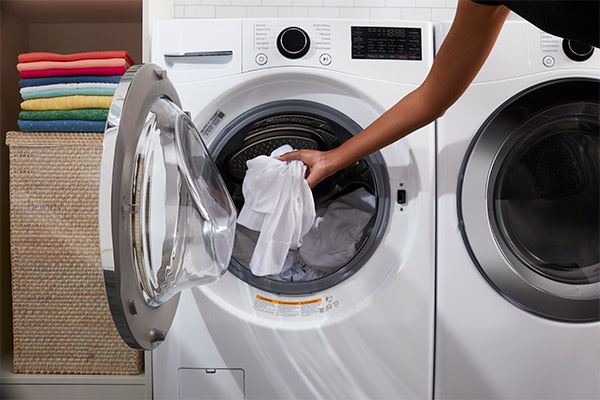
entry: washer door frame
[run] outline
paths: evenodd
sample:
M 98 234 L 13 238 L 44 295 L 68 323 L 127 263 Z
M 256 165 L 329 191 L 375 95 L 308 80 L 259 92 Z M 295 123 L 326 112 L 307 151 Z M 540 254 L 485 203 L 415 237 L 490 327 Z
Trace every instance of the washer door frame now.
M 466 152 L 459 174 L 457 192 L 457 209 L 460 232 L 468 252 L 477 268 L 492 287 L 513 304 L 533 314 L 554 320 L 572 322 L 590 322 L 600 320 L 600 282 L 581 284 L 564 283 L 548 278 L 533 270 L 512 253 L 511 248 L 504 241 L 495 218 L 494 193 L 501 166 L 519 140 L 522 133 L 528 131 L 532 124 L 537 124 L 550 113 L 556 118 L 557 113 L 564 116 L 576 112 L 598 114 L 600 81 L 586 78 L 567 78 L 544 82 L 526 89 L 508 100 L 492 113 L 479 129 Z

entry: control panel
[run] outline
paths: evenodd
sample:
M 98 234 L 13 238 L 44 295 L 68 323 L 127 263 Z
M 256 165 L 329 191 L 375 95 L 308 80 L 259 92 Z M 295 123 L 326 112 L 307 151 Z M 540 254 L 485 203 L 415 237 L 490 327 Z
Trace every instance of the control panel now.
M 154 27 L 152 49 L 152 61 L 166 69 L 174 83 L 210 79 L 266 69 L 301 68 L 301 72 L 333 71 L 363 78 L 408 83 L 418 85 L 423 81 L 433 62 L 433 38 L 432 23 L 427 21 L 316 19 L 249 19 L 199 20 L 184 19 L 159 21 Z
M 242 46 L 244 50 L 242 70 L 247 71 L 279 67 L 312 67 L 350 73 L 377 79 L 384 78 L 389 80 L 420 83 L 429 69 L 432 58 L 431 38 L 432 32 L 431 24 L 422 22 L 336 20 L 254 20 L 248 19 L 243 22 L 243 41 Z M 403 74 L 398 74 L 398 67 L 402 68 Z

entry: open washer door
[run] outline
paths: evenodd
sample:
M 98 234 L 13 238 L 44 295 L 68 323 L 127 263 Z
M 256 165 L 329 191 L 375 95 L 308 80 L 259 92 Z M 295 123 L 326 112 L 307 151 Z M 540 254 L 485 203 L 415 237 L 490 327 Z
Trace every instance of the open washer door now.
M 189 117 L 181 110 L 179 98 L 165 71 L 152 64 L 132 66 L 124 75 L 113 98 L 106 127 L 101 168 L 99 198 L 99 217 L 101 260 L 108 300 L 115 324 L 124 341 L 133 348 L 151 350 L 164 340 L 174 317 L 182 289 L 216 281 L 227 270 L 234 242 L 236 211 L 230 196 L 199 134 Z

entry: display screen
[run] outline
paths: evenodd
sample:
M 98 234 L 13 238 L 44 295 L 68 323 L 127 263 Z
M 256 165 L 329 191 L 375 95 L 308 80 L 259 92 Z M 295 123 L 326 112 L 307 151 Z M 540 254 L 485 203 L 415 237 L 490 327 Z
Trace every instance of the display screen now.
M 352 59 L 386 59 L 409 60 L 422 60 L 421 45 L 421 28 L 385 27 L 361 27 L 351 27 L 352 43 Z

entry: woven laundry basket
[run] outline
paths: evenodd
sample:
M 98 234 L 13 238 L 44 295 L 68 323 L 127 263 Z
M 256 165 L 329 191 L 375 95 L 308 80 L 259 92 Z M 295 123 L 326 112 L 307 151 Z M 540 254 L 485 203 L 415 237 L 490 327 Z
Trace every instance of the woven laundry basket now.
M 8 132 L 6 140 L 10 156 L 10 222 L 13 311 L 14 369 L 15 373 L 106 374 L 132 375 L 140 373 L 143 365 L 143 353 L 129 348 L 121 339 L 112 320 L 105 295 L 99 251 L 97 211 L 99 175 L 103 135 L 99 133 L 66 133 Z

